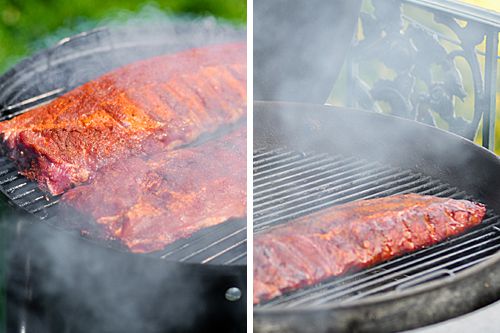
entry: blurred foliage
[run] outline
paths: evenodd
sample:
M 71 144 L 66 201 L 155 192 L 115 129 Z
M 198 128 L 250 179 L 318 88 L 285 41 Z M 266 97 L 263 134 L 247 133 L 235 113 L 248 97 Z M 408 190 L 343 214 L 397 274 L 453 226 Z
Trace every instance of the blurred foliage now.
M 497 78 L 496 108 L 497 119 L 496 117 L 495 150 L 496 154 L 500 155 L 500 71 L 497 64 L 498 75 Z M 463 2 L 481 7 L 490 10 L 500 13 L 500 0 L 460 0 Z M 481 137 L 478 135 L 476 142 L 481 144 Z M 481 48 L 484 52 L 484 43 Z M 499 55 L 500 57 L 500 50 Z
M 500 12 L 500 2 L 497 0 L 460 0 L 465 3 L 466 3 L 494 11 Z
M 468 96 L 462 101 L 455 97 L 455 111 L 457 115 L 469 120 L 472 118 L 474 107 L 474 101 L 472 97 L 474 94 L 474 90 L 471 71 L 469 65 L 461 58 L 457 58 L 456 64 L 463 78 L 464 88 Z M 429 11 L 421 9 L 411 5 L 404 5 L 404 13 L 416 21 L 442 34 L 450 37 L 456 40 L 456 36 L 452 30 L 441 24 L 436 23 Z M 360 73 L 362 73 L 362 79 L 370 85 L 380 78 L 392 79 L 395 75 L 394 71 L 388 68 L 381 63 L 376 61 L 372 61 L 360 65 Z M 347 78 L 346 69 L 344 68 L 329 100 L 330 104 L 346 105 L 346 83 Z M 499 68 L 497 79 L 497 107 L 495 152 L 500 155 L 500 70 Z M 463 2 L 490 10 L 498 11 L 500 13 L 500 0 L 461 0 Z M 456 45 L 443 40 L 440 41 L 448 52 L 459 49 Z M 373 10 L 369 0 L 363 1 L 363 11 L 370 12 Z M 482 142 L 482 129 L 480 126 L 474 141 L 480 145 Z M 443 123 L 437 114 L 437 125 L 444 129 L 447 129 L 447 124 Z M 362 25 L 360 23 L 357 38 L 362 40 L 363 36 Z M 485 52 L 485 44 L 484 42 L 477 47 L 478 51 Z M 484 57 L 479 55 L 479 61 L 482 69 L 484 69 Z M 440 73 L 436 68 L 433 68 L 433 74 L 438 78 Z M 390 109 L 384 103 L 380 103 L 381 108 L 385 110 Z
M 124 0 L 0 0 L 0 73 L 5 71 L 22 57 L 32 53 L 50 43 L 54 43 L 54 35 L 58 39 L 105 24 L 110 21 L 115 22 L 126 21 L 135 17 L 138 13 L 142 15 L 149 15 L 153 12 L 160 13 L 169 13 L 186 15 L 210 15 L 244 25 L 246 18 L 246 0 L 166 0 L 148 1 Z

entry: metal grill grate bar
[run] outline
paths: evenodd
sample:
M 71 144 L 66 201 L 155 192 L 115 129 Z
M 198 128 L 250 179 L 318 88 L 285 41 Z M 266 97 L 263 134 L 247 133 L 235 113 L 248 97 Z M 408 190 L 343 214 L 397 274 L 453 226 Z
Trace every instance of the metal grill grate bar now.
M 20 189 L 21 189 L 27 185 L 28 185 L 28 182 L 24 179 L 21 178 L 11 182 L 10 183 L 8 187 L 6 185 L 5 190 L 8 193 L 13 194 L 13 192 L 17 191 Z
M 242 253 L 246 250 L 246 239 L 243 239 L 227 247 L 221 251 L 211 256 L 206 259 L 201 261 L 203 263 L 221 263 L 225 262 L 225 257 L 229 252 L 231 257 L 235 256 L 230 252 L 235 249 L 239 248 Z
M 47 102 L 57 96 L 63 93 L 67 88 L 59 88 L 54 90 L 41 94 L 19 102 L 15 104 L 7 106 L 7 107 L 0 109 L 0 121 L 10 119 L 16 116 L 26 112 L 29 108 L 39 104 Z
M 229 265 L 234 264 L 238 264 L 238 263 L 242 264 L 246 264 L 246 260 L 247 256 L 246 251 L 246 243 L 245 241 L 244 248 L 244 252 L 237 256 L 235 256 L 232 258 L 224 262 L 224 264 Z
M 266 157 L 270 156 L 272 157 L 277 155 L 281 152 L 285 151 L 286 154 L 290 154 L 292 153 L 291 151 L 287 151 L 283 149 L 278 149 L 274 150 L 264 150 L 255 152 L 253 156 L 253 166 L 258 165 L 258 163 L 264 163 Z
M 29 201 L 25 201 L 21 203 L 19 203 L 20 208 L 21 207 L 24 207 L 35 204 L 37 202 L 45 198 L 45 196 L 44 195 L 40 195 L 36 194 L 38 195 L 32 199 L 27 200 Z
M 278 172 L 273 173 L 273 170 L 266 170 L 255 176 L 254 181 L 254 188 L 259 189 L 264 186 L 270 184 L 265 182 L 271 179 L 275 178 L 281 181 L 285 180 L 291 177 L 296 177 L 295 173 L 298 171 L 308 172 L 315 171 L 322 168 L 323 169 L 327 166 L 323 165 L 327 163 L 332 163 L 336 162 L 336 159 L 325 157 L 323 159 L 319 159 L 311 158 L 304 161 L 296 161 L 294 164 L 290 163 L 287 167 L 293 166 L 293 168 L 285 168 L 284 167 L 284 171 Z M 311 168 L 315 166 L 320 166 L 314 169 Z M 277 167 L 274 169 L 283 169 L 283 168 Z M 289 174 L 293 175 L 287 176 Z
M 305 175 L 301 173 L 295 175 L 294 180 L 282 180 L 280 185 L 280 181 L 273 182 L 274 187 L 259 191 L 259 193 L 254 196 L 254 207 L 263 201 L 268 202 L 271 197 L 276 197 L 288 193 L 292 187 L 294 190 L 311 187 L 311 185 L 319 183 L 322 184 L 329 180 L 333 180 L 345 177 L 356 173 L 357 172 L 363 173 L 364 172 L 368 173 L 373 168 L 378 171 L 382 169 L 382 168 L 375 165 L 355 164 L 350 165 L 351 169 L 346 169 L 343 164 L 339 167 L 335 167 L 340 163 L 333 163 L 327 171 L 315 173 L 311 175 Z
M 457 267 L 452 271 L 455 273 L 457 273 L 465 269 L 478 264 L 484 261 L 489 259 L 489 258 L 493 257 L 494 254 L 486 256 L 484 256 L 480 258 Z
M 12 200 L 16 201 L 26 196 L 35 192 L 37 190 L 34 188 L 30 189 L 28 189 L 25 191 L 18 194 L 19 195 L 12 196 Z
M 328 157 L 326 154 L 313 156 L 308 159 L 304 159 L 299 156 L 295 154 L 288 153 L 284 153 L 277 156 L 281 158 L 269 158 L 265 164 L 259 165 L 260 164 L 254 165 L 254 176 L 258 178 L 263 174 L 275 172 L 281 169 L 286 169 L 295 165 L 298 163 L 303 163 L 309 160 L 317 160 L 323 157 Z
M 199 249 L 195 251 L 190 251 L 190 253 L 186 256 L 180 259 L 180 261 L 191 261 L 189 260 L 207 251 L 211 248 L 220 248 L 217 246 L 224 242 L 229 242 L 230 244 L 234 244 L 233 240 L 230 238 L 238 238 L 238 242 L 245 240 L 246 236 L 246 228 L 242 228 L 228 235 L 216 240 L 216 241 L 211 243 L 206 246 Z M 226 247 L 222 247 L 223 251 L 227 249 Z
M 15 171 L 9 171 L 5 176 L 4 175 L 0 181 L 0 185 L 4 185 L 8 183 L 12 182 L 19 178 L 17 171 L 13 170 Z

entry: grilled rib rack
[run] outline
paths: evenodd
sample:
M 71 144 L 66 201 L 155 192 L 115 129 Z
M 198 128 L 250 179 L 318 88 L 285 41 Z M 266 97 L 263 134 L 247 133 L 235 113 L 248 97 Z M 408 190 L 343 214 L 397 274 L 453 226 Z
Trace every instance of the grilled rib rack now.
M 474 200 L 466 193 L 437 179 L 413 171 L 394 167 L 352 156 L 334 155 L 313 152 L 305 153 L 283 148 L 269 151 L 261 150 L 254 151 L 254 231 L 260 232 L 272 226 L 286 222 L 291 219 L 308 214 L 326 207 L 352 201 L 408 193 Z M 292 308 L 297 307 L 351 302 L 376 294 L 401 291 L 431 281 L 439 279 L 453 278 L 458 272 L 489 258 L 500 249 L 500 216 L 496 215 L 492 210 L 488 210 L 486 217 L 480 226 L 463 235 L 348 276 L 331 280 L 312 287 L 301 289 L 258 306 L 263 309 L 278 307 Z

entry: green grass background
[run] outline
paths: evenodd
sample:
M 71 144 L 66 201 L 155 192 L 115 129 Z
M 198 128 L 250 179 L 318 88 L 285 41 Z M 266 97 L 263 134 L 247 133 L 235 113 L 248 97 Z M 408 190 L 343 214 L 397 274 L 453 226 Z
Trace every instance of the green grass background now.
M 146 1 L 120 0 L 0 0 L 0 73 L 2 73 L 22 58 L 40 49 L 54 44 L 60 39 L 76 33 L 107 24 L 124 22 L 138 16 L 146 17 L 167 14 L 198 15 L 210 15 L 239 24 L 244 24 L 246 20 L 246 0 L 168 0 Z

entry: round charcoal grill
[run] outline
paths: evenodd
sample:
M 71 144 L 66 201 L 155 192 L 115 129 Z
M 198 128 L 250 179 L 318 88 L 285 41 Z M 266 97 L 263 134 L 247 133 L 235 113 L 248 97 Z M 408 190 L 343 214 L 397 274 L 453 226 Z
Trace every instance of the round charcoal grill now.
M 35 183 L 18 174 L 14 163 L 0 156 L 0 190 L 12 208 L 8 208 L 4 224 L 16 224 L 15 230 L 11 232 L 15 238 L 12 262 L 9 275 L 10 303 L 14 303 L 9 314 L 9 331 L 37 332 L 52 331 L 66 331 L 70 332 L 89 331 L 102 326 L 89 326 L 74 318 L 74 323 L 61 321 L 59 316 L 67 317 L 68 304 L 61 302 L 59 307 L 52 302 L 49 310 L 40 305 L 56 296 L 45 292 L 40 286 L 46 282 L 41 277 L 47 275 L 47 262 L 40 253 L 46 253 L 46 245 L 38 240 L 43 237 L 55 237 L 66 245 L 70 244 L 68 252 L 78 253 L 72 258 L 51 256 L 50 260 L 60 262 L 64 260 L 73 261 L 73 266 L 86 265 L 90 261 L 108 260 L 118 267 L 126 266 L 138 275 L 130 279 L 140 280 L 141 272 L 159 270 L 155 279 L 162 279 L 165 290 L 159 290 L 152 303 L 158 305 L 153 311 L 159 326 L 172 329 L 186 324 L 180 320 L 172 324 L 169 320 L 176 316 L 181 318 L 190 317 L 185 314 L 198 307 L 217 309 L 217 313 L 204 310 L 202 317 L 191 316 L 203 327 L 234 329 L 245 327 L 246 253 L 246 219 L 233 220 L 200 231 L 188 238 L 177 241 L 160 251 L 146 255 L 137 255 L 115 251 L 121 249 L 116 244 L 82 238 L 78 233 L 62 230 L 56 226 L 58 197 L 42 192 Z M 0 78 L 0 120 L 6 120 L 21 114 L 113 69 L 132 62 L 157 55 L 181 51 L 189 48 L 244 39 L 246 33 L 233 27 L 221 25 L 210 19 L 189 22 L 180 20 L 141 26 L 94 30 L 64 39 L 56 46 L 41 52 L 21 62 Z M 171 304 L 173 299 L 188 299 L 176 310 L 156 311 L 164 303 Z M 111 325 L 111 331 L 132 328 L 126 320 L 121 323 Z M 170 281 L 173 270 L 179 275 L 178 280 L 185 280 L 184 287 Z M 155 326 L 147 323 L 136 328 L 142 331 Z M 119 276 L 118 269 L 107 278 L 113 279 Z M 20 278 L 19 270 L 24 272 Z
M 494 154 L 462 138 L 435 128 L 404 119 L 361 111 L 303 104 L 271 102 L 255 102 L 254 107 L 254 232 L 259 233 L 270 227 L 327 207 L 352 201 L 405 193 L 415 193 L 479 201 L 487 204 L 487 215 L 481 225 L 461 235 L 424 249 L 377 265 L 359 272 L 332 279 L 311 287 L 300 289 L 254 307 L 254 327 L 256 332 L 383 332 L 404 330 L 430 324 L 469 312 L 497 300 L 500 290 L 500 180 L 500 160 Z

